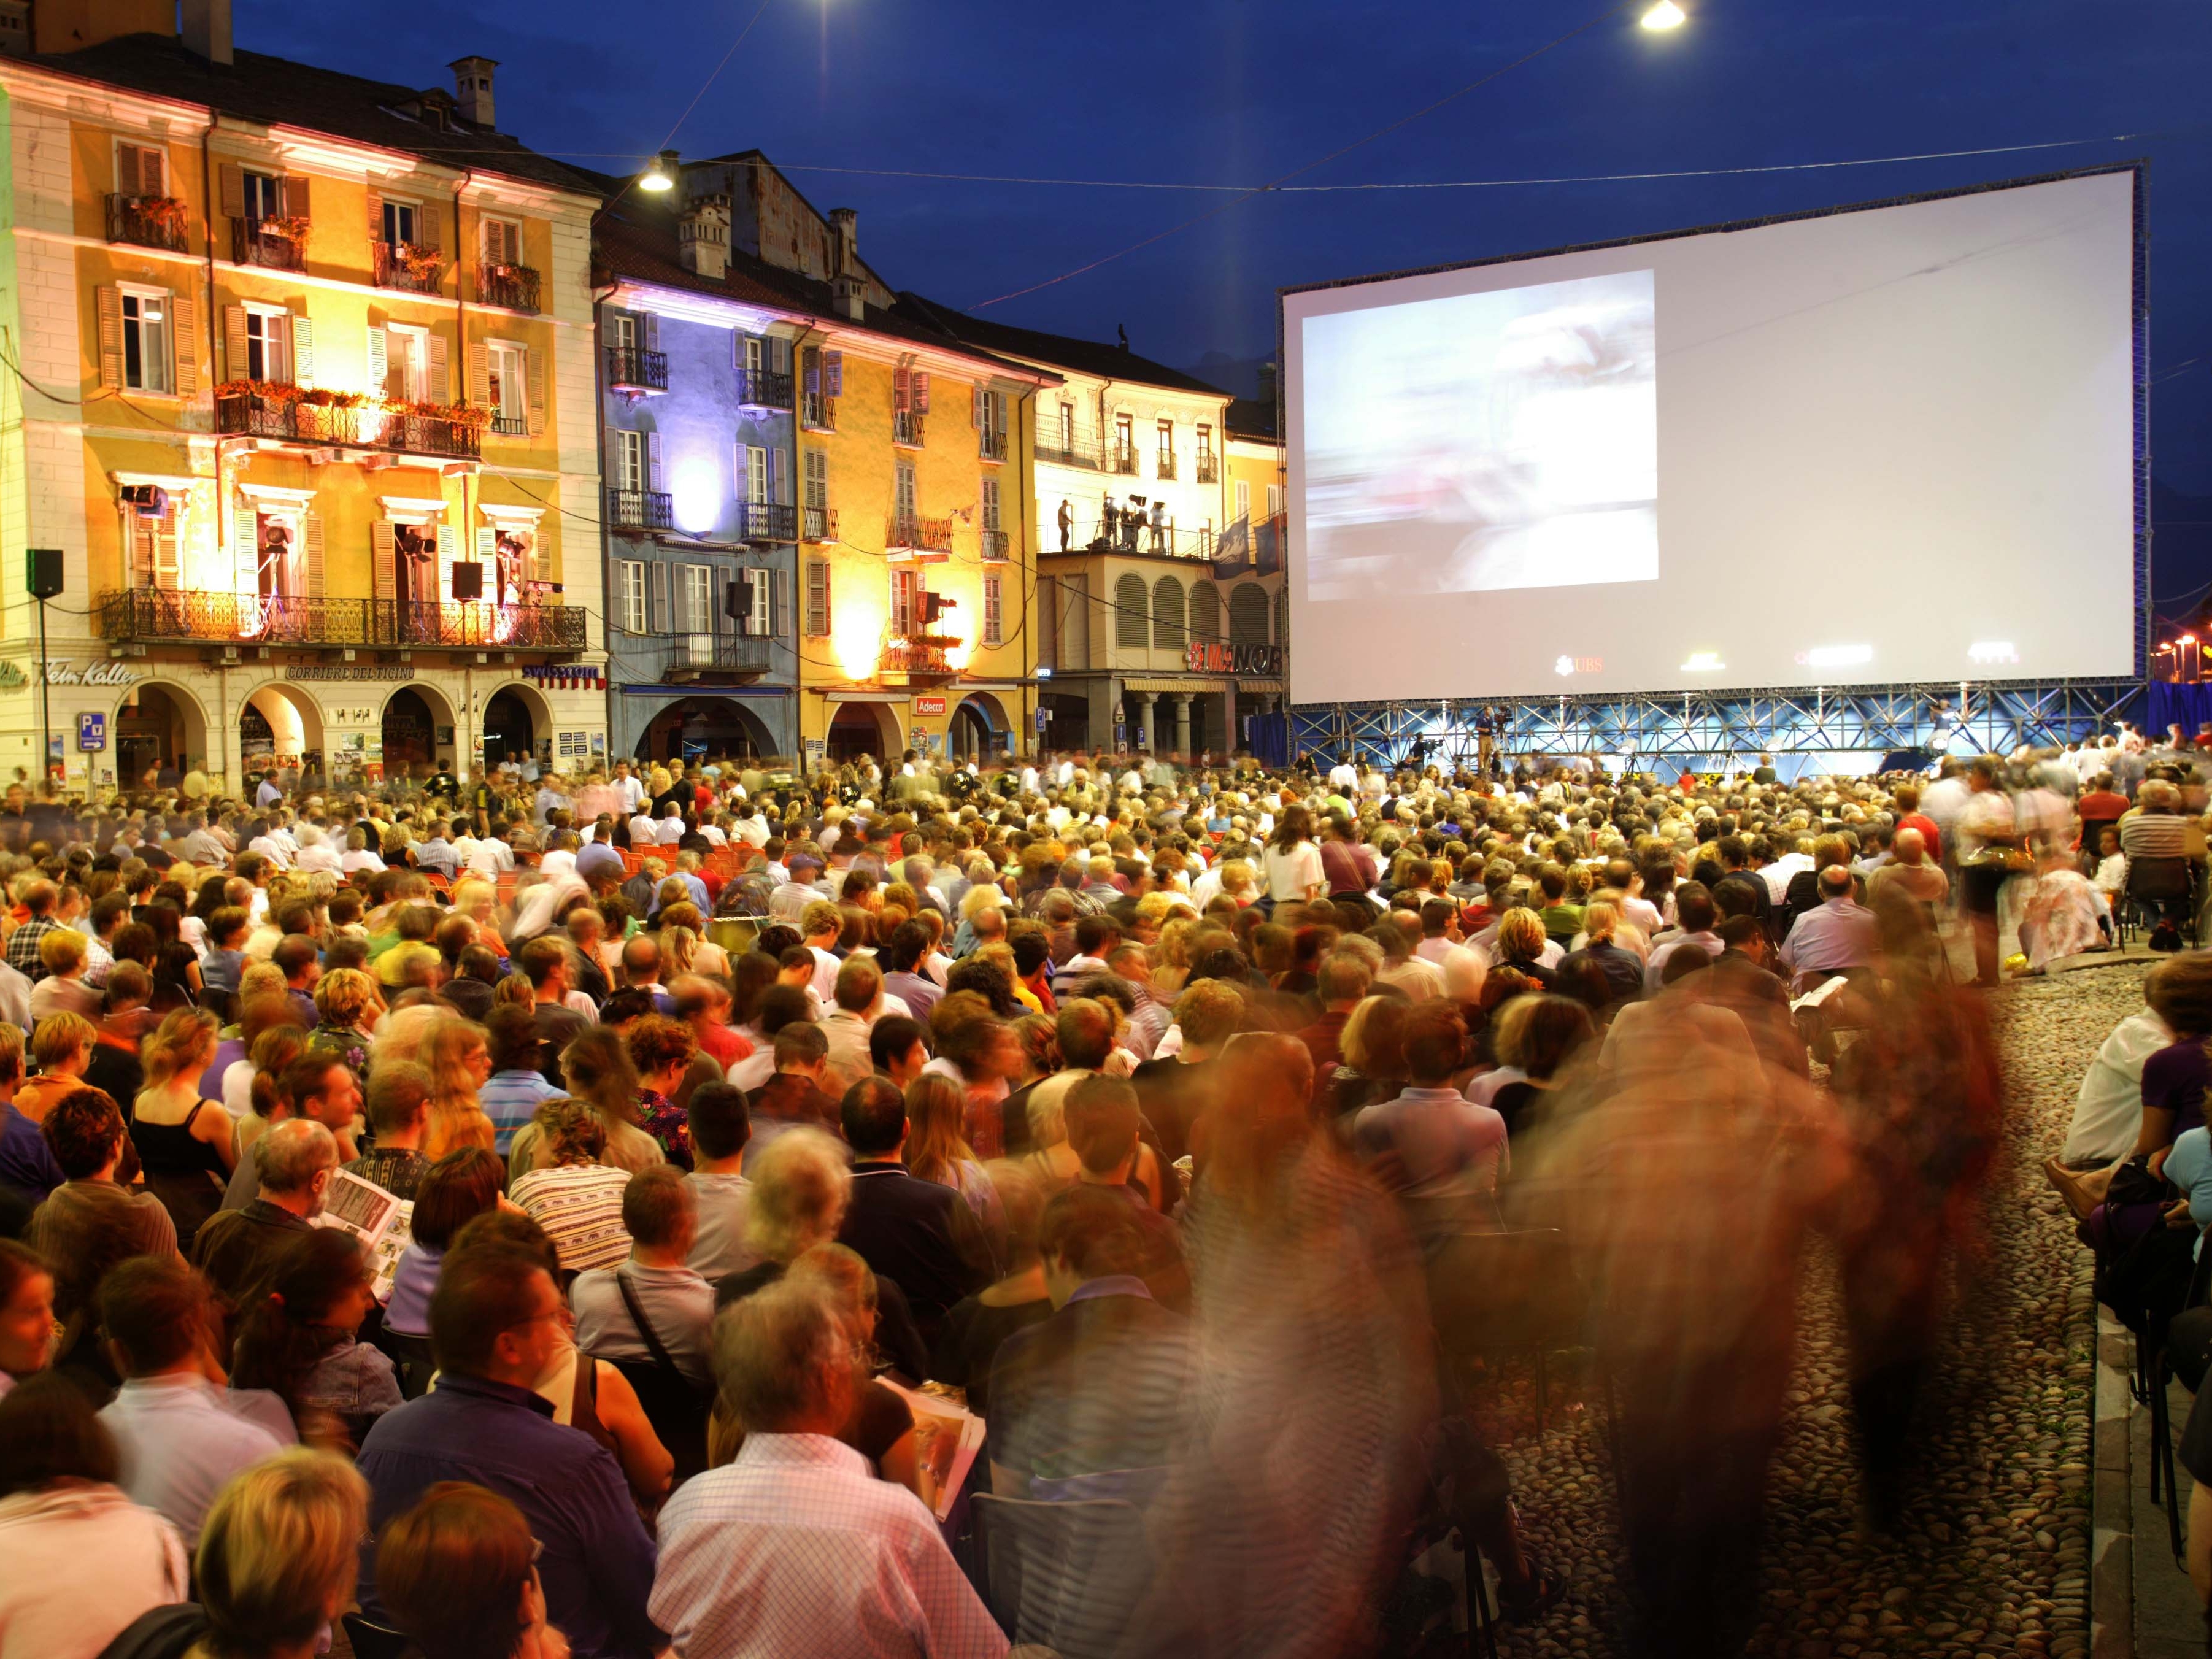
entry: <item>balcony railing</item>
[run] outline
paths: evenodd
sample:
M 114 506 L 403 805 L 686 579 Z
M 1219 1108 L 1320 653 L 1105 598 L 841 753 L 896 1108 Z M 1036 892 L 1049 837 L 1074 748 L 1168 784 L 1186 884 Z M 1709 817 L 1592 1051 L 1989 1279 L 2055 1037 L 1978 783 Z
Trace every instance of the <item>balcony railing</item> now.
M 911 410 L 893 410 L 893 442 L 897 446 L 914 448 L 924 447 L 925 420 L 921 415 Z
M 980 532 L 981 558 L 985 561 L 994 562 L 1005 561 L 1009 557 L 1010 533 L 1002 530 L 986 528 Z
M 1116 473 L 1134 476 L 1139 471 L 1137 454 L 1133 446 L 1114 445 L 1109 448 L 1106 462 L 1107 470 Z
M 178 252 L 185 252 L 188 212 L 185 202 L 176 198 L 111 193 L 106 197 L 106 239 L 112 242 L 126 243 Z
M 111 641 L 259 646 L 429 647 L 574 652 L 586 645 L 586 611 L 580 607 L 265 595 L 154 589 L 109 594 L 100 604 L 100 635 Z
M 233 262 L 239 264 L 298 272 L 305 270 L 303 236 L 276 228 L 271 221 L 235 217 L 230 219 Z
M 797 508 L 787 504 L 741 501 L 738 505 L 738 539 L 751 542 L 791 542 L 797 538 Z
M 477 267 L 476 285 L 478 302 L 515 310 L 535 312 L 539 309 L 540 273 L 533 268 L 520 264 L 481 264 Z
M 908 515 L 893 515 L 887 523 L 884 543 L 888 552 L 951 552 L 953 520 Z
M 375 285 L 417 294 L 435 295 L 439 292 L 446 268 L 444 258 L 438 249 L 412 244 L 378 241 L 373 244 Z
M 996 462 L 1005 462 L 1007 453 L 1007 433 L 997 430 L 981 430 L 979 434 L 979 453 L 981 459 Z
M 803 394 L 799 410 L 801 425 L 811 430 L 834 431 L 836 426 L 836 400 L 817 392 L 809 391 Z
M 886 642 L 879 656 L 878 669 L 881 674 L 903 676 L 909 678 L 949 678 L 956 671 L 950 663 L 949 651 L 958 642 L 930 635 L 892 639 Z
M 806 542 L 815 544 L 836 542 L 839 538 L 838 514 L 835 507 L 808 506 L 802 509 L 803 538 Z
M 1156 477 L 1163 480 L 1174 480 L 1177 476 L 1177 458 L 1172 451 L 1158 451 L 1156 455 Z
M 617 344 L 606 347 L 606 375 L 610 388 L 623 391 L 665 391 L 667 386 L 666 356 L 663 352 Z
M 490 422 L 490 429 L 498 435 L 514 437 L 526 437 L 530 432 L 527 415 L 494 414 Z
M 1212 452 L 1201 451 L 1196 459 L 1194 477 L 1197 483 L 1204 484 L 1218 483 L 1219 478 L 1219 464 L 1218 455 Z
M 217 434 L 278 439 L 307 445 L 368 447 L 462 459 L 481 459 L 482 428 L 471 422 L 416 412 L 392 412 L 377 404 L 343 405 L 248 392 L 221 393 L 214 400 Z
M 672 496 L 665 492 L 616 489 L 607 490 L 607 516 L 612 526 L 620 530 L 656 532 L 673 529 Z
M 744 407 L 782 410 L 793 408 L 793 378 L 790 374 L 755 368 L 742 368 L 738 372 L 738 402 Z
M 666 649 L 662 684 L 700 683 L 726 684 L 752 679 L 769 672 L 772 641 L 767 637 L 699 633 L 678 635 Z

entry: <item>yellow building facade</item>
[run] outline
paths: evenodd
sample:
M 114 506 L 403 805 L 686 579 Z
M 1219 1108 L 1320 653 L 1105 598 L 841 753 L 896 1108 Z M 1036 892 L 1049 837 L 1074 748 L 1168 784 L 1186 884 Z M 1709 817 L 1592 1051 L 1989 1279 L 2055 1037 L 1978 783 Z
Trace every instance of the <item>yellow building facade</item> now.
M 0 778 L 47 764 L 88 788 L 199 767 L 232 792 L 264 763 L 299 763 L 338 784 L 444 764 L 465 774 L 526 754 L 571 769 L 605 751 L 605 708 L 599 618 L 599 500 L 588 240 L 597 194 L 581 179 L 496 134 L 488 61 L 458 60 L 454 94 L 421 94 L 243 53 L 219 81 L 179 41 L 142 33 L 37 64 L 0 59 L 7 213 L 0 250 Z M 59 592 L 41 606 L 24 592 L 33 548 L 58 554 Z

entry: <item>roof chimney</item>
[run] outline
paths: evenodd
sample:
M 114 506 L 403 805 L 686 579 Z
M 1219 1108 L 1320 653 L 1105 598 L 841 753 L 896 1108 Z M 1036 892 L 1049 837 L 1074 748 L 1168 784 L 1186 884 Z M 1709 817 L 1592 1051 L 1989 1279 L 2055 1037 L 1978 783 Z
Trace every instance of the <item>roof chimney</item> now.
M 1277 364 L 1271 360 L 1259 364 L 1257 400 L 1273 406 L 1277 398 Z
M 848 207 L 830 210 L 828 217 L 835 241 L 831 275 L 857 274 L 857 211 Z
M 727 271 L 731 218 L 730 198 L 726 195 L 708 195 L 690 198 L 683 210 L 678 222 L 679 255 L 684 267 L 698 276 L 715 282 L 724 281 Z
M 495 129 L 493 78 L 497 62 L 480 56 L 466 56 L 453 61 L 448 66 L 454 74 L 456 101 L 460 113 L 474 125 L 485 129 Z
M 232 0 L 182 0 L 180 15 L 182 40 L 188 49 L 212 63 L 228 65 L 234 63 L 233 46 Z

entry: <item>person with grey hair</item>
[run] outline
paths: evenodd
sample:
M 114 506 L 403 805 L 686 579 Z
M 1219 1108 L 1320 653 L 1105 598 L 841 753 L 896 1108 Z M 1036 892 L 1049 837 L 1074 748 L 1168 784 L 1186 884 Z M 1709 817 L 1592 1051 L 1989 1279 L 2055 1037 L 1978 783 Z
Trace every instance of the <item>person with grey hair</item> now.
M 202 1226 L 193 1243 L 191 1261 L 222 1295 L 234 1320 L 266 1298 L 286 1245 L 307 1231 L 323 1207 L 325 1196 L 338 1162 L 338 1144 L 328 1127 L 311 1118 L 297 1116 L 272 1126 L 256 1141 L 252 1153 L 260 1182 L 259 1194 L 240 1209 L 220 1212 Z
M 783 1281 L 744 1298 L 716 1320 L 714 1364 L 723 1403 L 747 1431 L 735 1462 L 697 1476 L 678 1491 L 659 1517 L 659 1560 L 647 1612 L 679 1652 L 773 1651 L 846 1653 L 865 1650 L 879 1656 L 953 1654 L 1000 1659 L 1009 1644 L 957 1566 L 928 1510 L 907 1489 L 874 1478 L 865 1458 L 839 1439 L 867 1371 L 836 1307 L 818 1286 Z

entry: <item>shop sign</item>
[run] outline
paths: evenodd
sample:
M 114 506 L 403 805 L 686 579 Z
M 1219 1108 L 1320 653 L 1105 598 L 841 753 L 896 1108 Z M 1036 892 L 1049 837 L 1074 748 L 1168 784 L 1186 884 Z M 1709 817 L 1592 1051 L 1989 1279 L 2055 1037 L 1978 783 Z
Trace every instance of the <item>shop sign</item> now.
M 307 665 L 288 667 L 278 672 L 278 678 L 285 680 L 338 682 L 412 681 L 416 674 L 412 665 Z
M 80 751 L 103 751 L 106 746 L 106 716 L 104 711 L 82 711 L 78 717 Z
M 128 687 L 137 683 L 144 676 L 118 662 L 99 663 L 82 665 L 50 660 L 46 665 L 46 683 L 52 686 Z
M 563 731 L 558 733 L 558 755 L 564 759 L 583 759 L 586 754 L 586 732 L 580 731 Z
M 1193 641 L 1188 646 L 1187 659 L 1188 672 L 1260 678 L 1279 678 L 1282 672 L 1282 651 L 1280 646 Z
M 942 716 L 947 712 L 947 699 L 942 696 L 916 696 L 913 701 L 913 708 L 915 716 Z

